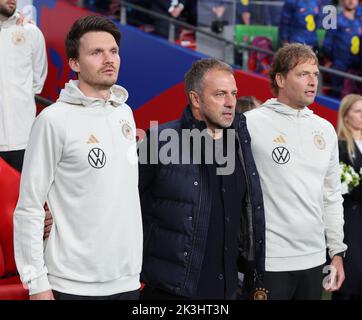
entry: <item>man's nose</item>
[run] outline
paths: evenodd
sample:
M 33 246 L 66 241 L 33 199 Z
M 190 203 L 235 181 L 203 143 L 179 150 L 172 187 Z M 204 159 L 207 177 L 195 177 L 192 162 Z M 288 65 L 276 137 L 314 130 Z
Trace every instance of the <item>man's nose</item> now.
M 318 76 L 312 75 L 310 75 L 308 79 L 308 84 L 312 86 L 317 86 L 318 84 Z
M 230 94 L 231 95 L 226 95 L 225 100 L 225 107 L 232 108 L 234 108 L 236 104 L 236 98 L 235 96 Z
M 112 53 L 109 53 L 105 52 L 104 55 L 104 63 L 107 64 L 113 64 L 114 61 Z

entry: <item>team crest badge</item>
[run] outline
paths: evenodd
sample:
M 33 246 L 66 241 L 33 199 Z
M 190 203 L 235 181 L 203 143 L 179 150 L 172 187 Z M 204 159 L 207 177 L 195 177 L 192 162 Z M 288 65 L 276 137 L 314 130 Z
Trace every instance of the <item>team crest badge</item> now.
M 322 134 L 318 133 L 316 134 L 315 134 L 313 139 L 314 141 L 315 146 L 319 149 L 322 150 L 324 150 L 326 146 L 326 143 L 324 137 L 323 138 Z
M 268 300 L 268 290 L 267 290 L 264 288 L 256 288 L 256 289 L 253 295 L 253 299 L 256 300 Z
M 24 33 L 20 31 L 17 31 L 12 33 L 12 42 L 16 45 L 23 45 L 25 42 L 25 35 Z
M 121 125 L 121 130 L 124 137 L 129 140 L 132 140 L 134 136 L 132 127 L 130 125 L 127 121 L 120 121 Z

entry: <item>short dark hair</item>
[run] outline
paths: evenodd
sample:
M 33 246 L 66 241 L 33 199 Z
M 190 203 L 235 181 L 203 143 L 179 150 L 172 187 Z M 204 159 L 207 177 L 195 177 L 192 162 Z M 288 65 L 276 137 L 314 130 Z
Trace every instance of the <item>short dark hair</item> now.
M 107 32 L 111 34 L 114 38 L 118 46 L 120 45 L 121 34 L 119 30 L 115 24 L 110 20 L 101 16 L 91 15 L 79 19 L 75 21 L 68 33 L 66 37 L 65 44 L 66 49 L 67 59 L 77 59 L 79 55 L 79 41 L 82 36 L 87 33 L 92 31 L 99 32 Z
M 271 86 L 274 94 L 278 95 L 279 91 L 279 88 L 276 82 L 276 75 L 279 74 L 286 76 L 289 71 L 299 64 L 306 62 L 310 60 L 314 60 L 317 66 L 319 66 L 318 59 L 316 55 L 310 46 L 303 44 L 295 43 L 290 44 L 286 44 L 275 53 L 272 64 L 271 68 L 270 73 Z
M 190 91 L 194 91 L 201 95 L 203 84 L 203 80 L 206 73 L 211 70 L 219 70 L 229 72 L 232 74 L 234 73 L 232 67 L 225 63 L 214 58 L 207 58 L 198 60 L 193 63 L 191 68 L 185 75 L 185 84 L 186 94 L 190 104 L 189 93 Z

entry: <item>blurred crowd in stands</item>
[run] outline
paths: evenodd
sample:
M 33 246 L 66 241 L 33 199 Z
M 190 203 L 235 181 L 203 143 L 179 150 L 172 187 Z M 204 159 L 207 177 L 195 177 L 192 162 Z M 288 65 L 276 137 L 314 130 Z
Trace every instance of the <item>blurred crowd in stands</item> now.
M 179 20 L 198 27 L 209 27 L 213 32 L 222 34 L 224 25 L 248 25 L 249 36 L 242 39 L 250 44 L 265 49 L 274 51 L 285 43 L 292 42 L 305 43 L 313 47 L 319 57 L 321 65 L 354 75 L 362 76 L 362 55 L 361 50 L 362 28 L 362 7 L 358 0 L 294 0 L 278 1 L 274 0 L 264 1 L 234 0 L 194 0 L 130 0 L 126 2 Z M 337 98 L 341 98 L 350 93 L 362 93 L 362 83 L 338 75 L 325 73 L 323 76 L 321 89 L 323 94 Z M 169 22 L 149 15 L 136 9 L 127 7 L 127 23 L 168 39 L 169 29 Z M 89 0 L 82 3 L 86 8 L 117 18 L 120 14 L 120 0 Z M 249 70 L 267 76 L 272 57 L 265 54 L 249 51 L 247 64 Z M 194 33 L 186 31 L 181 28 L 176 28 L 179 40 L 186 35 L 191 42 L 196 42 Z M 263 36 L 253 34 L 253 26 L 263 26 L 267 28 Z M 240 54 L 236 54 L 234 63 L 240 65 L 244 62 Z M 327 5 L 333 5 L 336 10 L 328 9 Z M 195 48 L 195 44 L 189 47 Z

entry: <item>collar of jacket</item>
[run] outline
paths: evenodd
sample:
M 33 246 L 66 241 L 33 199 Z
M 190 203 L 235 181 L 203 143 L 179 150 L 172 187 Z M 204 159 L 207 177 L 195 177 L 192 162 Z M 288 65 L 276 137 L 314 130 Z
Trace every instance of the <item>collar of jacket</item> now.
M 117 85 L 113 85 L 110 89 L 110 96 L 108 100 L 104 100 L 99 98 L 96 98 L 85 96 L 83 92 L 79 88 L 79 80 L 70 80 L 61 91 L 59 97 L 57 101 L 87 107 L 93 107 L 104 106 L 108 102 L 114 107 L 118 107 L 122 105 L 127 101 L 128 97 L 128 93 L 126 89 L 122 87 Z
M 237 130 L 243 128 L 246 124 L 246 118 L 244 114 L 237 112 L 235 112 L 235 115 L 233 123 L 230 128 L 235 128 Z
M 205 121 L 200 121 L 196 119 L 195 118 L 192 113 L 190 105 L 188 105 L 184 110 L 181 118 L 182 128 L 185 129 L 196 129 L 203 130 L 207 128 Z M 227 129 L 230 129 L 234 128 L 236 129 L 245 125 L 245 116 L 236 112 L 235 115 L 232 125 Z
M 205 121 L 200 121 L 195 118 L 192 113 L 190 105 L 188 105 L 184 110 L 181 119 L 182 129 L 197 129 L 202 130 L 206 129 L 206 125 Z
M 271 98 L 266 101 L 262 106 L 280 114 L 281 114 L 292 117 L 308 117 L 312 115 L 313 115 L 313 111 L 307 107 L 307 106 L 301 109 L 295 109 L 287 105 L 280 102 L 275 98 Z
M 3 28 L 7 28 L 11 26 L 16 25 L 16 21 L 18 20 L 19 16 L 20 16 L 18 11 L 16 10 L 14 14 L 6 20 L 2 22 L 0 22 L 0 26 Z

